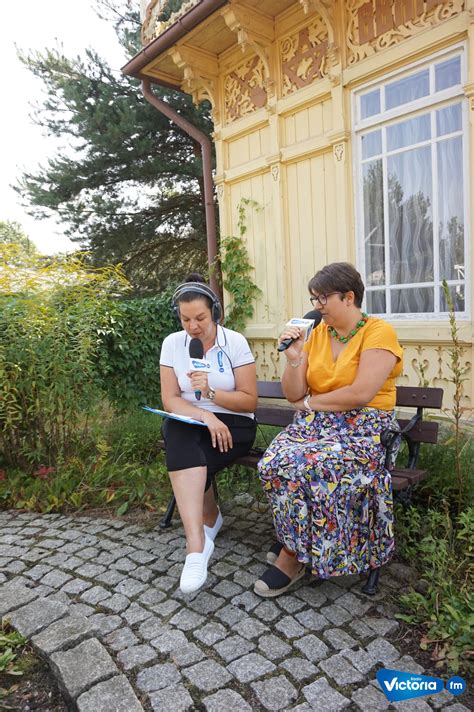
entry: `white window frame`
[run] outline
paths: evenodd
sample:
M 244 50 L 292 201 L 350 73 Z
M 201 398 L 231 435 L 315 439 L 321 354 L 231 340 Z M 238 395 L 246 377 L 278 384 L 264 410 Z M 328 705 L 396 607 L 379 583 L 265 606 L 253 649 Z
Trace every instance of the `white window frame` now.
M 462 105 L 463 172 L 464 180 L 463 206 L 464 210 L 465 273 L 464 278 L 465 302 L 465 311 L 456 313 L 456 317 L 462 320 L 470 320 L 471 290 L 470 257 L 470 222 L 469 199 L 470 192 L 469 155 L 469 108 L 463 87 L 467 80 L 467 58 L 466 43 L 459 43 L 398 70 L 386 74 L 383 78 L 367 82 L 352 92 L 352 117 L 353 175 L 356 237 L 356 252 L 357 266 L 365 281 L 366 273 L 364 235 L 362 136 L 367 130 L 379 128 L 453 103 L 453 99 L 459 99 Z M 460 56 L 461 79 L 460 84 L 402 105 L 388 111 L 381 110 L 377 115 L 360 120 L 360 97 L 367 93 L 403 77 L 408 76 L 424 68 L 430 68 L 430 93 L 431 91 L 435 64 L 456 56 Z M 390 281 L 388 239 L 388 206 L 384 206 L 385 271 L 386 275 L 385 286 L 387 313 L 376 314 L 394 321 L 448 320 L 448 312 L 440 310 L 439 251 L 439 239 L 436 233 L 433 241 L 434 281 L 420 284 L 404 284 L 402 288 L 434 286 L 434 312 L 400 313 L 391 313 L 391 291 L 400 288 L 386 283 Z M 437 226 L 438 200 L 433 197 L 432 208 L 433 227 Z M 436 181 L 437 164 L 433 162 L 432 182 Z M 447 280 L 448 286 L 462 284 L 462 280 Z M 366 291 L 380 291 L 380 287 L 366 288 Z M 382 146 L 383 161 L 386 161 L 385 146 Z M 434 147 L 433 133 L 428 143 Z

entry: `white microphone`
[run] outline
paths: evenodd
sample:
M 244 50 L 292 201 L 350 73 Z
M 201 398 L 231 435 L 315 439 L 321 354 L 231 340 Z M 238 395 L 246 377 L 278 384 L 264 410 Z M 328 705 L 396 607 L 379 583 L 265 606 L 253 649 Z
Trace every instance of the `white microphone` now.
M 313 310 L 305 314 L 304 318 L 292 318 L 286 325 L 287 327 L 292 326 L 296 326 L 305 331 L 304 337 L 304 341 L 307 341 L 312 331 L 320 322 L 322 318 L 321 313 L 317 310 Z M 276 349 L 280 352 L 286 350 L 296 339 L 289 338 L 282 341 Z

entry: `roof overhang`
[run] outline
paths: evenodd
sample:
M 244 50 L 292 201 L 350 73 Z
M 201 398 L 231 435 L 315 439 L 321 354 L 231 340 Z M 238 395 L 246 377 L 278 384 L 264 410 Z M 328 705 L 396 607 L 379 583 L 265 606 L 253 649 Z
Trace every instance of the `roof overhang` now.
M 267 52 L 275 38 L 276 24 L 289 14 L 308 12 L 308 2 L 292 0 L 198 0 L 187 10 L 192 0 L 183 5 L 184 14 L 175 13 L 166 24 L 158 22 L 159 0 L 152 0 L 148 5 L 143 34 L 144 38 L 160 33 L 121 69 L 127 75 L 191 93 L 198 104 L 204 94 L 211 95 L 216 85 L 216 78 L 225 72 L 230 64 L 243 54 L 247 56 L 254 52 L 263 57 L 264 64 L 268 65 Z M 319 8 L 319 1 L 312 8 Z
M 157 83 L 179 89 L 182 81 L 170 74 L 169 79 L 164 76 L 154 76 L 153 67 L 156 61 L 184 37 L 219 10 L 223 6 L 227 4 L 228 0 L 201 0 L 197 4 L 180 17 L 159 36 L 147 45 L 125 65 L 122 68 L 122 72 L 126 75 L 141 79 L 147 78 Z M 166 68 L 160 73 L 166 75 Z

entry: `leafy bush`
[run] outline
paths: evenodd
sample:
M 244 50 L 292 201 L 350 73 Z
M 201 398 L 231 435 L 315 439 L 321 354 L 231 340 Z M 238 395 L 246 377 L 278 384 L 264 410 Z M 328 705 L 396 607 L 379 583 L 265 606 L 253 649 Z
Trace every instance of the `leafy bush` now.
M 111 306 L 106 321 L 99 331 L 101 343 L 97 364 L 104 388 L 112 404 L 122 410 L 144 403 L 158 404 L 160 397 L 159 356 L 163 339 L 178 328 L 176 319 L 170 308 L 172 291 L 168 290 L 156 297 L 117 301 Z
M 78 258 L 59 258 L 45 262 L 40 257 L 20 255 L 12 246 L 0 246 L 0 449 L 6 464 L 20 466 L 27 469 L 34 463 L 53 462 L 66 456 L 83 437 L 103 394 L 96 366 L 99 342 L 97 332 L 105 322 L 110 303 L 110 294 L 126 284 L 119 270 L 113 268 L 91 269 Z

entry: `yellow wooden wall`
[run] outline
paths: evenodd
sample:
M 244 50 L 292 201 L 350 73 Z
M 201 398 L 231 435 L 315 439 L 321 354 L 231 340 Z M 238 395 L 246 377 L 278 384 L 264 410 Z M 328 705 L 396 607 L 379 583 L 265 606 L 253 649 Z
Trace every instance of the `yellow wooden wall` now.
M 329 262 L 356 259 L 352 150 L 351 99 L 353 90 L 370 80 L 381 78 L 389 71 L 411 64 L 417 58 L 428 57 L 437 50 L 464 41 L 467 47 L 469 72 L 466 94 L 470 102 L 470 151 L 473 158 L 474 60 L 474 1 L 442 3 L 444 11 L 450 4 L 454 9 L 451 17 L 406 34 L 406 38 L 349 64 L 349 51 L 345 45 L 326 74 L 300 90 L 283 95 L 280 60 L 281 39 L 298 32 L 314 19 L 314 14 L 304 14 L 300 3 L 296 3 L 275 24 L 277 36 L 268 53 L 270 70 L 276 79 L 265 106 L 249 110 L 248 97 L 244 97 L 241 116 L 230 120 L 225 108 L 225 94 L 237 73 L 247 71 L 255 54 L 250 46 L 243 54 L 239 47 L 221 59 L 222 73 L 219 79 L 220 104 L 215 135 L 217 158 L 216 182 L 220 208 L 221 234 L 237 234 L 237 206 L 242 198 L 254 200 L 260 208 L 247 210 L 246 243 L 262 295 L 255 305 L 255 318 L 246 330 L 257 357 L 259 376 L 268 379 L 278 378 L 282 367 L 276 349 L 276 339 L 287 319 L 311 309 L 306 286 L 308 281 L 320 267 Z M 393 323 L 406 349 L 405 370 L 399 382 L 419 385 L 422 369 L 431 385 L 440 385 L 446 389 L 448 403 L 452 394 L 448 366 L 449 328 L 447 322 L 398 322 Z M 335 3 L 334 28 L 339 48 L 344 44 L 347 25 L 347 5 L 339 0 Z M 473 324 L 471 320 L 458 323 L 464 348 L 463 364 L 469 367 L 472 362 Z M 465 406 L 471 407 L 474 395 L 472 377 L 465 383 Z M 474 185 L 473 164 L 471 159 L 470 191 Z M 474 309 L 471 295 L 471 314 Z

